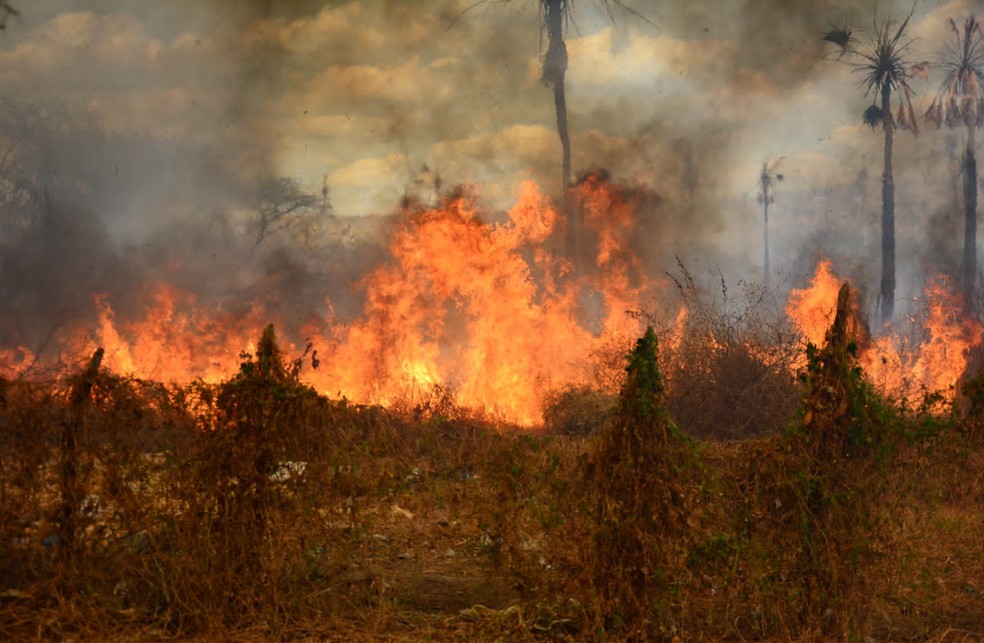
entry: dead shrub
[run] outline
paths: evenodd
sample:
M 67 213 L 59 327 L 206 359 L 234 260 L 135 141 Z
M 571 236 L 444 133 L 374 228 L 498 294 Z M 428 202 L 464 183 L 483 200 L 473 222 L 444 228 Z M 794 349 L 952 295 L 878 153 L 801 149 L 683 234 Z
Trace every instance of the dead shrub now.
M 358 543 L 357 503 L 375 485 L 360 459 L 367 446 L 393 445 L 396 437 L 371 413 L 331 403 L 300 383 L 284 362 L 270 327 L 260 341 L 256 355 L 246 355 L 239 373 L 223 384 L 172 388 L 113 375 L 100 367 L 101 351 L 62 385 L 5 383 L 0 411 L 3 427 L 0 484 L 3 513 L 15 519 L 1 527 L 0 562 L 9 591 L 28 597 L 6 608 L 55 611 L 40 630 L 45 637 L 63 637 L 96 623 L 114 629 L 136 620 L 174 635 L 189 636 L 235 628 L 252 628 L 276 639 L 296 619 L 331 610 L 346 598 L 344 590 L 326 592 L 323 585 L 346 568 Z M 24 632 L 0 624 L 0 637 L 21 638 Z M 32 623 L 24 614 L 8 622 Z
M 36 574 L 31 557 L 24 555 L 24 551 L 40 547 L 43 539 L 54 534 L 43 533 L 50 516 L 45 514 L 52 506 L 53 491 L 49 479 L 50 465 L 54 460 L 58 445 L 57 436 L 51 427 L 61 425 L 66 411 L 49 387 L 21 380 L 0 380 L 0 576 L 12 587 L 24 589 Z
M 414 421 L 439 421 L 456 419 L 467 415 L 466 411 L 459 405 L 456 392 L 453 386 L 442 384 L 414 385 L 407 390 L 402 397 L 395 401 L 390 407 L 390 411 L 404 416 Z
M 584 386 L 578 386 L 552 392 L 545 400 L 543 413 L 544 431 L 550 434 L 578 437 L 585 437 L 596 434 L 613 416 L 616 398 L 599 390 Z
M 285 364 L 271 325 L 264 331 L 254 355 L 245 355 L 238 374 L 218 386 L 198 385 L 196 394 L 201 411 L 200 437 L 176 467 L 169 470 L 167 483 L 179 510 L 163 533 L 157 565 L 169 571 L 158 576 L 173 628 L 207 629 L 254 621 L 273 632 L 283 627 L 288 614 L 304 611 L 298 590 L 311 582 L 312 568 L 331 538 L 333 519 L 313 513 L 321 503 L 330 507 L 341 479 L 352 475 L 352 469 L 323 456 L 330 450 L 332 434 L 324 424 L 330 416 L 326 401 L 298 381 Z
M 914 415 L 873 395 L 853 355 L 865 334 L 844 303 L 823 347 L 810 348 L 799 407 L 784 435 L 700 444 L 681 434 L 671 419 L 655 333 L 647 332 L 630 355 L 620 397 L 605 403 L 599 393 L 574 390 L 557 395 L 552 428 L 573 433 L 608 406 L 609 421 L 590 436 L 528 433 L 431 407 L 394 413 L 380 407 L 328 400 L 299 385 L 279 354 L 271 328 L 234 377 L 220 384 L 172 387 L 115 376 L 92 359 L 62 383 L 0 382 L 0 639 L 229 638 L 279 640 L 337 637 L 461 639 L 777 640 L 928 639 L 979 630 L 981 455 L 976 443 L 942 419 Z M 71 522 L 71 550 L 61 548 L 67 517 Z M 74 450 L 62 444 L 66 430 L 73 430 Z
M 44 637 L 95 636 L 89 628 L 100 622 L 115 626 L 128 623 L 146 606 L 140 580 L 140 563 L 132 557 L 157 520 L 150 483 L 155 468 L 148 454 L 163 447 L 168 426 L 175 418 L 163 387 L 111 374 L 101 367 L 102 351 L 97 351 L 85 366 L 59 384 L 18 382 L 6 388 L 0 421 L 5 428 L 0 457 L 4 464 L 0 485 L 3 489 L 4 511 L 16 512 L 0 548 L 0 561 L 8 587 L 23 598 L 15 607 L 48 613 L 35 631 Z M 20 637 L 23 633 L 0 628 L 0 636 Z
M 731 440 L 780 433 L 796 408 L 800 388 L 795 376 L 795 363 L 800 351 L 796 337 L 766 291 L 746 284 L 742 299 L 735 300 L 729 297 L 727 286 L 721 278 L 721 300 L 715 302 L 699 288 L 691 275 L 681 263 L 682 277 L 675 279 L 686 313 L 680 325 L 671 331 L 676 336 L 662 361 L 667 377 L 667 408 L 683 431 L 694 437 L 713 440 Z

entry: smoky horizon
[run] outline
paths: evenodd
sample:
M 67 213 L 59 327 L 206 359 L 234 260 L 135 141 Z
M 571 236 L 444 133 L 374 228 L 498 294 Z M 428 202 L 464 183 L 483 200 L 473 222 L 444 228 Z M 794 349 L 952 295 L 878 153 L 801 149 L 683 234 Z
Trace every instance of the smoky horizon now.
M 298 355 L 312 345 L 325 365 L 316 377 L 327 393 L 390 396 L 413 385 L 449 384 L 480 405 L 514 395 L 504 387 L 475 388 L 491 371 L 508 380 L 528 374 L 539 382 L 512 402 L 494 402 L 519 419 L 552 388 L 595 375 L 570 363 L 638 331 L 639 311 L 676 318 L 682 268 L 711 299 L 719 288 L 766 294 L 779 321 L 791 291 L 806 288 L 823 259 L 860 291 L 860 312 L 878 326 L 884 140 L 881 126 L 864 123 L 878 97 L 839 46 L 842 33 L 860 53 L 887 20 L 892 34 L 905 19 L 910 92 L 919 136 L 898 126 L 894 140 L 896 290 L 894 332 L 907 333 L 927 315 L 927 283 L 958 291 L 966 277 L 964 128 L 937 128 L 923 118 L 941 85 L 934 62 L 946 53 L 951 30 L 977 7 L 974 2 L 781 2 L 561 3 L 566 64 L 563 76 L 573 186 L 562 191 L 562 148 L 557 129 L 556 86 L 543 65 L 557 63 L 543 2 L 229 2 L 175 2 L 165 6 L 122 0 L 21 2 L 0 33 L 0 349 L 8 375 L 62 360 L 84 348 L 119 340 L 116 368 L 150 369 L 144 355 L 158 350 L 188 362 L 182 377 L 228 374 L 245 342 L 271 321 Z M 554 352 L 552 370 L 541 371 L 535 346 L 512 353 L 493 346 L 512 334 L 528 335 Z M 767 231 L 770 268 L 762 274 Z

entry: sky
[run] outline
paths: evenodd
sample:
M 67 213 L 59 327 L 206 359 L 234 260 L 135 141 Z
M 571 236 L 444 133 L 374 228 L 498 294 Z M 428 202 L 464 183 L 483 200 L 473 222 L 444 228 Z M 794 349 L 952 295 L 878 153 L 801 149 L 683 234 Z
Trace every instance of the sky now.
M 427 2 L 298 0 L 175 0 L 165 3 L 136 0 L 22 0 L 0 37 L 0 96 L 86 118 L 118 142 L 143 151 L 121 153 L 112 173 L 115 187 L 95 206 L 120 238 L 139 238 L 182 208 L 236 207 L 238 197 L 265 176 L 291 176 L 315 192 L 327 183 L 336 213 L 343 216 L 394 213 L 403 195 L 429 193 L 438 175 L 444 185 L 471 184 L 490 209 L 509 207 L 525 178 L 537 181 L 548 194 L 559 192 L 560 152 L 551 90 L 540 84 L 540 61 L 546 48 L 535 1 L 431 0 Z M 745 261 L 751 270 L 760 254 L 761 213 L 755 202 L 759 169 L 767 161 L 782 175 L 771 214 L 777 265 L 795 262 L 822 221 L 832 237 L 862 238 L 854 260 L 862 264 L 877 235 L 877 198 L 882 138 L 861 123 L 861 113 L 870 103 L 849 64 L 820 36 L 834 25 L 854 25 L 861 44 L 873 34 L 873 24 L 905 16 L 911 1 L 825 0 L 625 0 L 634 13 L 600 1 L 578 0 L 568 27 L 567 96 L 575 172 L 604 167 L 620 180 L 649 186 L 721 261 Z M 949 205 L 953 150 L 960 133 L 937 132 L 924 125 L 918 138 L 901 134 L 896 145 L 901 232 L 930 260 L 958 241 L 947 236 L 955 225 Z M 913 61 L 934 59 L 946 41 L 946 19 L 984 8 L 971 0 L 921 0 L 914 3 L 910 55 Z M 917 113 L 925 110 L 935 90 L 934 78 L 913 80 Z

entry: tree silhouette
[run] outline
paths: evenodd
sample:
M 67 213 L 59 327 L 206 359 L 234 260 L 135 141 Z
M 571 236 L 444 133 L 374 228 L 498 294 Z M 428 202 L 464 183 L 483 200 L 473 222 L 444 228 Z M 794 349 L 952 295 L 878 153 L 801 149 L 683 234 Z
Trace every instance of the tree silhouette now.
M 46 251 L 53 259 L 65 251 L 61 244 L 65 233 L 64 225 L 72 207 L 86 193 L 98 188 L 101 173 L 105 172 L 105 159 L 99 157 L 105 153 L 105 137 L 89 115 L 72 114 L 63 107 L 23 101 L 0 95 L 0 232 L 24 231 L 39 226 Z
M 758 197 L 758 202 L 763 205 L 764 213 L 764 287 L 769 288 L 771 270 L 770 266 L 769 237 L 768 230 L 769 224 L 768 213 L 770 204 L 774 202 L 774 196 L 771 192 L 776 181 L 783 181 L 783 175 L 774 173 L 782 159 L 781 158 L 771 163 L 763 163 L 758 183 L 760 190 Z
M 18 10 L 12 6 L 8 0 L 0 0 L 0 30 L 5 29 L 7 20 L 11 16 L 18 16 L 20 15 Z
M 569 60 L 564 35 L 564 19 L 571 7 L 570 0 L 541 0 L 543 23 L 548 35 L 548 47 L 543 62 L 541 81 L 544 85 L 553 88 L 557 127 L 562 147 L 562 185 L 565 189 L 571 182 L 571 146 L 568 126 L 565 85 L 565 78 Z
M 962 32 L 952 18 L 947 21 L 954 38 L 948 44 L 942 59 L 937 65 L 944 73 L 940 88 L 926 114 L 926 119 L 938 128 L 944 124 L 949 128 L 966 127 L 967 133 L 964 161 L 962 165 L 964 180 L 965 230 L 962 270 L 963 291 L 965 304 L 970 311 L 974 306 L 977 256 L 976 245 L 977 215 L 977 173 L 975 153 L 975 131 L 984 121 L 984 30 L 973 13 L 965 19 Z
M 905 19 L 893 30 L 892 20 L 886 20 L 879 28 L 876 15 L 873 22 L 874 36 L 860 49 L 854 48 L 851 30 L 836 29 L 823 35 L 823 39 L 836 44 L 849 56 L 848 61 L 855 71 L 863 74 L 860 84 L 865 88 L 865 96 L 874 94 L 876 99 L 880 96 L 880 105 L 876 101 L 863 112 L 863 122 L 874 128 L 881 124 L 884 134 L 884 164 L 882 184 L 882 267 L 879 302 L 881 321 L 888 321 L 893 317 L 896 281 L 895 238 L 895 192 L 893 168 L 894 131 L 898 127 L 917 132 L 917 126 L 911 101 L 912 90 L 909 84 L 911 77 L 907 55 L 911 41 L 906 40 L 906 31 L 915 8 L 915 3 Z M 899 107 L 896 117 L 892 115 L 892 94 L 899 98 Z
M 256 198 L 255 212 L 256 211 L 254 247 L 258 247 L 261 243 L 275 233 L 295 225 L 303 219 L 319 212 L 324 215 L 331 211 L 327 181 L 323 182 L 321 199 L 306 190 L 293 178 L 277 177 L 261 181 Z
M 553 89 L 557 128 L 562 148 L 562 188 L 566 190 L 571 184 L 571 145 L 568 122 L 565 79 L 569 60 L 565 37 L 568 28 L 572 22 L 573 0 L 538 0 L 541 33 L 547 33 L 547 50 L 542 60 L 541 81 L 545 86 Z M 653 24 L 641 14 L 627 6 L 620 0 L 597 0 L 613 21 L 616 7 L 624 12 Z M 466 12 L 477 6 L 484 4 L 489 0 L 479 0 L 465 10 Z M 502 0 L 505 5 L 512 0 Z

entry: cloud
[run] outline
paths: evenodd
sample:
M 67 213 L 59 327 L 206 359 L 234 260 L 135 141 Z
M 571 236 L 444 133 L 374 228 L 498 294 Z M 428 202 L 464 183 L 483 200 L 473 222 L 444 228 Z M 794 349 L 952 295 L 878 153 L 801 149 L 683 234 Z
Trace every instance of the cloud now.
M 0 80 L 10 92 L 69 103 L 97 116 L 108 131 L 167 142 L 185 167 L 199 167 L 203 183 L 237 192 L 265 173 L 290 174 L 313 186 L 327 173 L 337 198 L 349 212 L 390 210 L 421 164 L 438 169 L 448 182 L 482 182 L 488 199 L 505 199 L 517 178 L 533 176 L 549 189 L 556 185 L 560 160 L 552 92 L 538 83 L 543 44 L 534 3 L 487 3 L 467 13 L 468 0 L 420 4 L 378 1 L 269 3 L 219 2 L 207 8 L 193 3 L 170 8 L 109 0 L 82 0 L 74 4 L 91 10 L 61 13 L 0 44 Z M 784 155 L 813 181 L 845 181 L 870 159 L 878 137 L 857 130 L 857 113 L 866 102 L 847 66 L 830 61 L 819 34 L 840 19 L 870 29 L 874 1 L 826 0 L 793 3 L 766 0 L 754 3 L 662 3 L 647 14 L 657 27 L 623 16 L 613 23 L 591 3 L 579 4 L 576 27 L 569 34 L 568 105 L 576 169 L 602 165 L 633 176 L 647 176 L 665 193 L 686 192 L 675 183 L 687 183 L 718 199 L 740 191 L 765 157 Z M 920 55 L 944 30 L 944 17 L 963 14 L 970 3 L 955 0 L 920 12 L 912 28 Z M 898 1 L 878 13 L 900 16 L 910 5 Z M 40 0 L 47 7 L 68 6 L 55 0 Z
M 329 174 L 328 179 L 332 188 L 336 209 L 341 215 L 379 213 L 388 213 L 395 209 L 402 193 L 402 187 L 409 182 L 411 173 L 409 160 L 403 154 L 391 153 L 384 157 L 378 158 L 362 158 L 351 162 Z
M 64 94 L 83 91 L 91 93 L 111 90 L 140 78 L 156 78 L 160 72 L 155 62 L 164 45 L 159 41 L 149 38 L 136 18 L 122 15 L 98 16 L 90 12 L 63 14 L 36 29 L 12 49 L 0 50 L 0 67 L 6 72 L 0 72 L 6 84 L 46 89 Z

